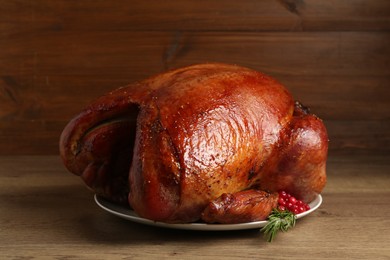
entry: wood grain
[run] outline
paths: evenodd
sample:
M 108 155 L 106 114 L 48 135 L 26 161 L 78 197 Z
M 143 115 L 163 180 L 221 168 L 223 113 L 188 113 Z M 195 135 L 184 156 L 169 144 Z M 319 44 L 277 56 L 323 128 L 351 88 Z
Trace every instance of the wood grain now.
M 368 259 L 389 259 L 390 205 L 386 198 L 390 196 L 389 156 L 330 156 L 328 163 L 328 183 L 323 194 L 324 201 L 319 209 L 307 217 L 300 219 L 294 229 L 286 233 L 279 234 L 275 241 L 270 244 L 265 242 L 259 230 L 253 230 L 225 232 L 202 232 L 171 230 L 146 226 L 123 220 L 99 209 L 94 203 L 91 192 L 86 189 L 77 176 L 72 175 L 65 170 L 57 156 L 0 156 L 0 222 L 1 230 L 0 234 L 2 258 L 9 259 L 169 259 L 175 257 L 179 259 L 251 259 L 255 258 L 276 259 Z
M 285 75 L 300 76 L 314 75 L 331 77 L 340 76 L 389 76 L 390 46 L 389 48 L 390 32 L 349 32 L 291 33 L 203 32 L 191 32 L 178 34 L 167 32 L 87 32 L 81 35 L 77 32 L 55 33 L 14 36 L 0 42 L 4 59 L 1 65 L 2 75 L 29 75 L 33 79 L 38 76 L 67 75 L 88 75 L 92 77 L 126 77 L 130 80 L 138 79 L 175 67 L 196 63 L 213 61 L 234 63 L 254 68 L 275 76 Z
M 330 136 L 331 153 L 390 153 L 389 141 L 390 137 L 390 88 L 390 2 L 385 0 L 371 1 L 367 0 L 311 1 L 292 0 L 240 1 L 180 1 L 126 1 L 114 2 L 85 0 L 74 3 L 67 1 L 24 1 L 10 0 L 0 4 L 0 155 L 15 154 L 58 154 L 58 138 L 66 123 L 93 99 L 113 89 L 169 69 L 201 62 L 225 62 L 251 67 L 275 77 L 290 89 L 296 99 L 301 101 L 326 122 Z
M 328 31 L 381 31 L 390 29 L 389 15 L 390 3 L 385 0 L 319 0 L 313 1 L 291 0 L 262 0 L 224 1 L 223 5 L 219 0 L 203 1 L 180 0 L 166 1 L 118 1 L 114 3 L 100 0 L 85 0 L 74 3 L 65 0 L 57 1 L 38 0 L 34 1 L 19 1 L 11 0 L 2 4 L 0 10 L 3 14 L 1 20 L 1 30 L 8 34 L 53 31 L 65 31 L 69 30 L 86 31 L 197 31 Z
M 35 0 L 7 0 L 0 3 L 0 259 L 180 259 L 390 259 L 390 205 L 388 200 L 390 183 L 390 0 L 277 0 L 207 1 L 175 0 L 171 1 Z M 194 232 L 154 228 L 125 221 L 100 210 L 93 202 L 91 192 L 84 187 L 79 178 L 68 173 L 57 155 L 59 135 L 67 122 L 92 100 L 113 89 L 169 69 L 196 63 L 212 61 L 234 63 L 262 71 L 278 79 L 303 103 L 325 121 L 329 134 L 328 183 L 323 193 L 324 202 L 316 212 L 300 220 L 294 230 L 280 235 L 273 244 L 266 243 L 258 230 L 227 232 Z
M 313 112 L 327 121 L 365 121 L 380 120 L 385 129 L 389 129 L 390 93 L 388 86 L 390 79 L 388 65 L 390 61 L 390 50 L 387 39 L 390 34 L 376 33 L 304 33 L 298 38 L 292 33 L 188 33 L 177 40 L 169 33 L 137 33 L 135 38 L 126 37 L 128 33 L 97 33 L 87 33 L 83 36 L 73 33 L 67 33 L 66 37 L 73 45 L 60 42 L 65 36 L 61 34 L 48 34 L 41 37 L 15 36 L 17 44 L 6 48 L 6 62 L 0 65 L 2 75 L 0 98 L 1 103 L 0 118 L 2 146 L 8 148 L 0 150 L 0 154 L 34 153 L 39 154 L 56 153 L 59 134 L 68 120 L 77 113 L 89 102 L 99 96 L 115 88 L 144 78 L 167 69 L 200 62 L 215 61 L 233 63 L 251 67 L 269 74 L 275 77 L 288 87 L 296 98 L 312 108 Z M 384 135 L 371 136 L 362 129 L 361 137 L 370 136 L 362 142 L 379 144 L 388 138 L 388 132 L 377 130 Z M 341 134 L 331 131 L 331 140 L 343 136 L 348 137 L 348 128 Z M 177 46 L 178 51 L 167 57 L 165 53 L 169 46 Z M 25 124 L 31 129 L 27 134 L 24 130 Z M 332 149 L 339 150 L 343 147 L 331 145 Z M 359 125 L 376 125 L 368 122 Z M 362 147 L 358 142 L 351 146 Z M 379 145 L 381 151 L 388 148 Z M 222 48 L 225 52 L 219 52 L 217 48 Z

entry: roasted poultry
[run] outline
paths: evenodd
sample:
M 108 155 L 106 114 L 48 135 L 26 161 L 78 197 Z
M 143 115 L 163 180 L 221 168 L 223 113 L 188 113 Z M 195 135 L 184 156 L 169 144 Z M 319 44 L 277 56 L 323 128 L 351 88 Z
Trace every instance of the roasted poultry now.
M 184 223 L 202 220 L 208 223 L 235 223 L 259 220 L 264 220 L 276 205 L 278 197 L 277 192 L 283 190 L 308 203 L 323 190 L 326 182 L 326 165 L 328 142 L 326 129 L 322 121 L 294 99 L 285 87 L 269 76 L 247 68 L 224 64 L 200 64 L 169 71 L 113 91 L 97 99 L 70 121 L 63 131 L 60 140 L 60 153 L 65 165 L 70 172 L 80 176 L 95 193 L 116 203 L 128 204 L 139 216 L 157 221 L 173 223 Z

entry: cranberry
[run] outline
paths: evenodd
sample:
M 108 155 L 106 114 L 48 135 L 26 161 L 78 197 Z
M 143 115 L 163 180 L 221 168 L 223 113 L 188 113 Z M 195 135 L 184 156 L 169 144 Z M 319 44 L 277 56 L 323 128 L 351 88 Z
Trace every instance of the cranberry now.
M 280 193 L 279 191 L 279 197 L 285 200 L 287 199 L 287 193 L 285 191 L 281 191 Z
M 286 205 L 286 201 L 282 198 L 279 198 L 278 200 L 278 204 L 282 206 L 285 206 Z
M 294 214 L 298 214 L 306 211 L 310 209 L 310 206 L 302 201 L 297 199 L 293 196 L 284 191 L 279 191 L 278 208 L 280 210 L 288 210 L 294 213 Z
M 296 198 L 291 196 L 289 199 L 289 202 L 293 203 L 291 204 L 296 204 L 297 202 Z

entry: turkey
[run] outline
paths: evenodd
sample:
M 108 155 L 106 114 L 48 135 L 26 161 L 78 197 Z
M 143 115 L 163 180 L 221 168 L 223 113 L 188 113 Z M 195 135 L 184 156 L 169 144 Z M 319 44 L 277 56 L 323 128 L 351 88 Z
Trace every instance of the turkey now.
M 207 223 L 235 223 L 264 220 L 277 204 L 278 191 L 283 190 L 306 202 L 313 200 L 323 189 L 326 183 L 326 165 L 328 145 L 327 131 L 321 119 L 310 113 L 308 109 L 295 100 L 286 88 L 273 78 L 251 69 L 229 64 L 212 63 L 194 65 L 169 71 L 115 90 L 95 100 L 67 124 L 60 137 L 60 154 L 64 164 L 70 172 L 80 176 L 95 193 L 118 204 L 129 205 L 140 217 L 170 223 L 187 223 L 201 220 Z

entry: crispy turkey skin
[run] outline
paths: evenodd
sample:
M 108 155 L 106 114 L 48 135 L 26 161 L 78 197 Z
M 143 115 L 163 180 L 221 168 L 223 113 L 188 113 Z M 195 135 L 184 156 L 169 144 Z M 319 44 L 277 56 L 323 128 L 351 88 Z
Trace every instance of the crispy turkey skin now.
M 210 203 L 223 200 L 222 196 L 235 196 L 242 201 L 256 193 L 248 190 L 272 192 L 284 190 L 309 203 L 325 187 L 328 140 L 326 129 L 322 121 L 296 102 L 286 88 L 269 76 L 253 70 L 233 65 L 212 63 L 195 65 L 166 72 L 137 83 L 120 88 L 96 100 L 67 124 L 60 138 L 60 154 L 67 169 L 78 175 L 98 194 L 119 203 L 128 203 L 139 216 L 154 220 L 173 223 L 185 223 L 199 220 Z M 261 220 L 270 213 L 273 207 L 237 207 L 237 214 L 232 217 L 219 211 L 218 216 L 203 218 L 206 222 L 234 223 L 245 222 L 248 215 L 253 220 Z M 267 199 L 275 200 L 275 196 L 265 196 L 264 203 L 272 205 Z

